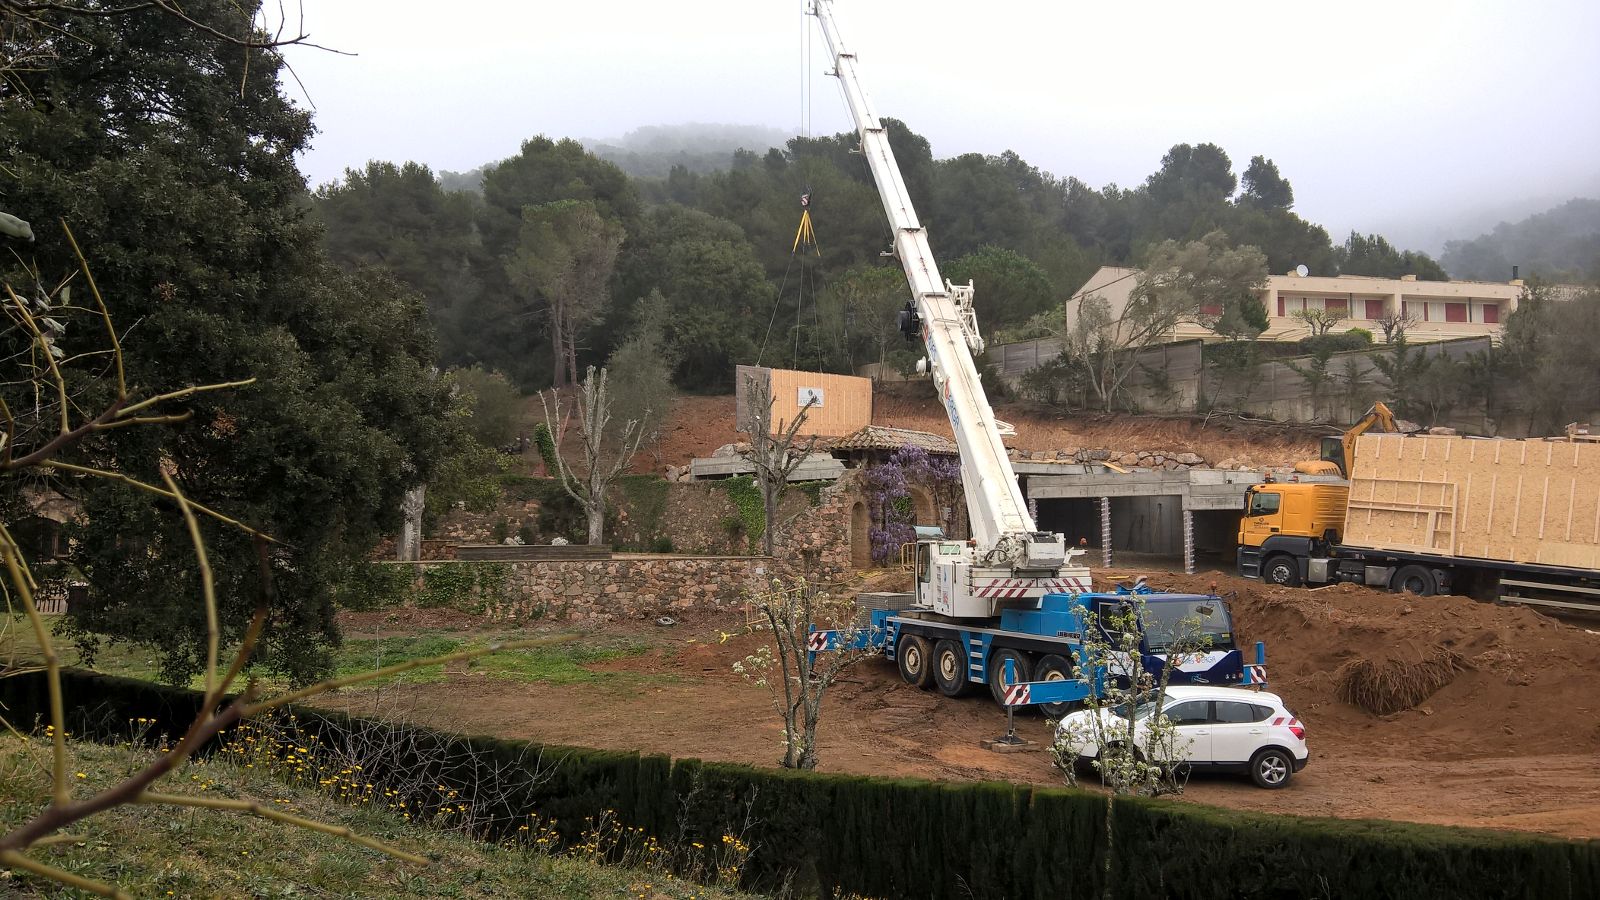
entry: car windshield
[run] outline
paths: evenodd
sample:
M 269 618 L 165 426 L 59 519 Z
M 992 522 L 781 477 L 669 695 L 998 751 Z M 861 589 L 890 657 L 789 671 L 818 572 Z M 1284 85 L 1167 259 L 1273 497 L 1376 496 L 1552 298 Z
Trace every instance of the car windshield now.
M 1178 638 L 1196 634 L 1204 641 L 1209 638 L 1209 648 L 1223 650 L 1234 648 L 1230 616 L 1219 599 L 1197 598 L 1193 600 L 1166 600 L 1144 604 L 1142 619 L 1149 651 L 1153 653 L 1166 652 Z
M 1133 721 L 1141 721 L 1147 718 L 1156 710 L 1157 706 L 1154 702 L 1147 701 L 1139 704 L 1134 710 Z

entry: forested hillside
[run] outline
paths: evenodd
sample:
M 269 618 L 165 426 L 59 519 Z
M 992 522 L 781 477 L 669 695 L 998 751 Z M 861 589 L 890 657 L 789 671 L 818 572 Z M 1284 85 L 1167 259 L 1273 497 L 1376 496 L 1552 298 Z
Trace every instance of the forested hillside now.
M 447 180 L 450 190 L 423 164 L 375 162 L 316 192 L 331 255 L 343 264 L 386 267 L 426 298 L 445 365 L 477 365 L 505 372 L 526 389 L 566 382 L 587 363 L 602 362 L 635 331 L 644 299 L 658 291 L 664 314 L 650 319 L 677 388 L 699 392 L 730 391 L 734 364 L 756 362 L 845 372 L 867 362 L 891 360 L 901 347 L 892 321 L 905 296 L 897 266 L 880 254 L 890 245 L 885 218 L 853 134 L 790 139 L 783 149 L 735 150 L 720 168 L 709 165 L 699 150 L 658 177 L 635 177 L 571 139 L 530 138 L 516 156 Z M 981 324 L 990 336 L 1014 330 L 1067 297 L 1102 264 L 1139 264 L 1150 248 L 1167 239 L 1189 241 L 1221 229 L 1230 245 L 1258 246 L 1275 273 L 1303 264 L 1313 272 L 1446 277 L 1425 254 L 1400 251 L 1378 235 L 1353 235 L 1336 245 L 1325 229 L 1296 215 L 1292 185 L 1269 158 L 1253 156 L 1240 173 L 1224 149 L 1208 143 L 1174 145 L 1140 186 L 1094 186 L 1042 171 L 1012 152 L 934 159 L 928 142 L 900 121 L 885 120 L 905 178 L 947 278 L 978 282 Z M 634 132 L 634 149 L 601 148 L 639 172 L 689 149 L 681 129 Z M 818 234 L 815 252 L 794 252 L 803 194 Z
M 1522 276 L 1557 281 L 1579 281 L 1600 279 L 1600 200 L 1579 198 L 1515 223 L 1502 222 L 1491 231 L 1469 240 L 1449 241 L 1442 255 L 1442 261 L 1452 274 L 1459 278 L 1491 280 L 1503 280 L 1510 277 L 1511 267 L 1517 265 Z

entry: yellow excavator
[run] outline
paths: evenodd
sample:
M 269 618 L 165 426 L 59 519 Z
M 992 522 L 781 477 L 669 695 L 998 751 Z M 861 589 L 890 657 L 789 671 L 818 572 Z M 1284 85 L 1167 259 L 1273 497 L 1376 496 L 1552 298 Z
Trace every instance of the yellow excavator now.
M 1336 475 L 1349 479 L 1348 461 L 1352 458 L 1354 445 L 1357 437 L 1378 425 L 1383 433 L 1395 433 L 1399 430 L 1394 415 L 1382 401 L 1376 403 L 1361 419 L 1340 437 L 1323 437 L 1321 443 L 1321 459 L 1296 462 L 1294 469 L 1296 473 L 1314 475 Z

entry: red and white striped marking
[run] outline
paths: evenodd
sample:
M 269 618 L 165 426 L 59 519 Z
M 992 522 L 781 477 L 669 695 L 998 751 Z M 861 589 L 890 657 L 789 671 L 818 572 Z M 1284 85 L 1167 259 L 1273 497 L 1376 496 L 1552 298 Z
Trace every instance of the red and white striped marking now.
M 1274 726 L 1278 726 L 1282 725 L 1290 729 L 1296 738 L 1304 740 L 1305 726 L 1295 717 L 1287 717 L 1279 716 L 1274 718 L 1271 724 Z
M 1266 667 L 1263 665 L 1250 665 L 1246 667 L 1252 684 L 1266 684 L 1268 680 Z
M 1031 685 L 1026 682 L 1005 687 L 1003 694 L 1003 702 L 1006 707 L 1027 705 L 1030 703 Z
M 829 638 L 833 632 L 824 630 L 825 631 L 816 631 L 808 633 L 807 642 L 807 650 L 810 652 L 822 652 L 828 650 Z
M 975 584 L 974 596 L 1002 599 L 1023 597 L 1032 591 L 1042 590 L 1047 593 L 1083 593 L 1091 590 L 1088 579 L 1078 577 L 1050 578 L 997 578 Z

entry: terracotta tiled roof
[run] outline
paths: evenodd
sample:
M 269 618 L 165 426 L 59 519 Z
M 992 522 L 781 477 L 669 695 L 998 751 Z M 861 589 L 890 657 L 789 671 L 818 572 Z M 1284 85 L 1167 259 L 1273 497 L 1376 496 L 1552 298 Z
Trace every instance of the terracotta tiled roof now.
M 939 435 L 906 429 L 869 425 L 848 436 L 832 442 L 831 450 L 896 450 L 906 446 L 920 447 L 931 453 L 945 455 L 958 455 L 958 449 L 954 442 Z

